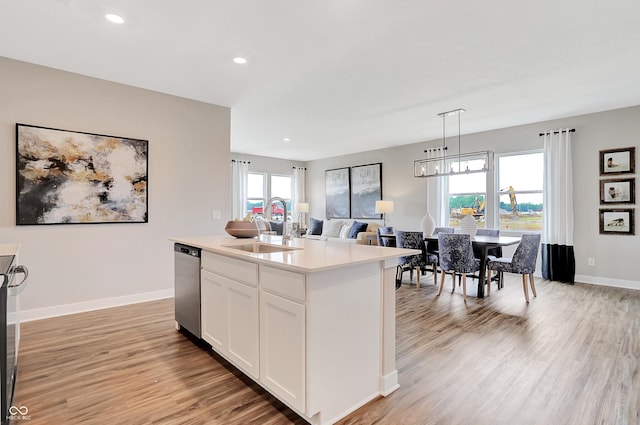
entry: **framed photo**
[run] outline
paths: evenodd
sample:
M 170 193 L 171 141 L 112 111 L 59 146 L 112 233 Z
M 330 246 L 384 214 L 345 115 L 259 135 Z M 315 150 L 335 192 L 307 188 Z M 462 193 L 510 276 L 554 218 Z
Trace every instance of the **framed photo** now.
M 634 222 L 635 209 L 600 209 L 600 234 L 608 234 L 631 235 L 635 235 Z
M 600 204 L 625 203 L 635 203 L 635 181 L 634 177 L 629 179 L 604 179 L 600 180 Z
M 17 153 L 16 158 L 16 225 L 25 225 L 121 223 L 148 223 L 148 141 L 128 138 L 55 129 L 17 123 L 16 128 Z
M 635 172 L 635 147 L 628 147 L 626 148 L 608 150 L 604 150 L 600 151 L 600 175 L 632 174 Z
M 350 172 L 348 167 L 329 170 L 325 170 L 325 194 L 326 218 L 349 218 L 351 213 L 350 206 Z
M 381 163 L 373 164 L 351 167 L 351 202 L 352 218 L 371 219 L 382 219 L 382 215 L 375 212 L 375 202 L 382 199 L 382 188 Z

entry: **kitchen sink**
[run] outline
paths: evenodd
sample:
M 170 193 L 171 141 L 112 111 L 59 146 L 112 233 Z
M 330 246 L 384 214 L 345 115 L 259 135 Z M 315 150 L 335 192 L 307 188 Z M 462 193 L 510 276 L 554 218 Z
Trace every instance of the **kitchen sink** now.
M 253 243 L 234 245 L 225 245 L 226 248 L 236 249 L 252 253 L 268 253 L 287 252 L 296 250 L 301 249 L 293 247 L 281 245 L 277 245 L 255 242 Z

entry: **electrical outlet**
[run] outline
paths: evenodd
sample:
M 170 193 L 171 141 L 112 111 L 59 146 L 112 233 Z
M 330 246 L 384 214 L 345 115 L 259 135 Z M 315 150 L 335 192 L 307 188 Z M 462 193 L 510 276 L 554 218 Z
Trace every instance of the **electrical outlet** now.
M 595 258 L 588 258 L 588 265 L 591 266 L 595 266 Z
M 221 218 L 221 211 L 219 210 L 212 210 L 212 214 L 211 216 L 212 220 L 220 220 Z

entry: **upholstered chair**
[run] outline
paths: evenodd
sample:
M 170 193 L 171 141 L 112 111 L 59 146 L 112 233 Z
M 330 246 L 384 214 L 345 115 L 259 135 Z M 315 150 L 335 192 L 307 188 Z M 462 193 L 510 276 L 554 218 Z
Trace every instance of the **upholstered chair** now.
M 489 229 L 481 228 L 476 230 L 476 236 L 496 236 L 496 237 L 500 235 L 500 229 Z M 502 247 L 496 247 L 492 248 L 489 248 L 487 257 L 489 260 L 493 260 L 497 258 L 502 257 Z M 482 254 L 480 248 L 474 245 L 473 247 L 474 253 L 475 258 L 481 258 Z M 498 279 L 497 285 L 499 291 L 501 288 L 501 283 Z M 488 280 L 489 284 L 492 281 Z
M 426 248 L 427 254 L 432 254 L 438 257 L 438 242 L 434 240 L 429 240 L 426 244 Z M 454 233 L 454 228 L 450 227 L 436 227 L 434 230 L 432 235 L 437 235 L 440 233 Z
M 415 255 L 399 257 L 396 275 L 396 287 L 401 286 L 403 271 L 410 271 L 410 279 L 413 279 L 413 274 L 414 268 L 417 272 L 417 287 L 419 290 L 420 284 L 420 276 L 422 272 L 430 264 L 434 275 L 434 285 L 437 284 L 437 256 L 427 254 L 422 232 L 412 231 L 396 231 L 396 246 L 399 248 L 420 249 L 423 253 Z
M 441 273 L 441 280 L 438 297 L 443 290 L 446 273 L 451 271 L 452 275 L 452 294 L 455 290 L 455 274 L 458 273 L 462 276 L 463 297 L 466 303 L 466 275 L 480 270 L 480 261 L 474 257 L 470 236 L 466 234 L 438 233 L 439 257 L 439 262 Z
M 381 235 L 394 235 L 394 229 L 391 225 L 386 227 L 379 227 L 376 229 L 378 246 L 395 247 L 396 243 L 395 240 L 388 238 L 382 238 Z
M 540 242 L 540 234 L 536 233 L 526 233 L 522 235 L 521 240 L 512 258 L 498 258 L 488 261 L 487 266 L 487 278 L 489 279 L 492 271 L 497 271 L 499 274 L 500 286 L 502 282 L 504 272 L 513 273 L 522 275 L 523 290 L 526 302 L 529 303 L 527 276 L 529 279 L 529 284 L 535 298 L 537 295 L 534 280 L 534 275 Z M 490 295 L 490 285 L 488 285 L 487 291 L 487 295 Z

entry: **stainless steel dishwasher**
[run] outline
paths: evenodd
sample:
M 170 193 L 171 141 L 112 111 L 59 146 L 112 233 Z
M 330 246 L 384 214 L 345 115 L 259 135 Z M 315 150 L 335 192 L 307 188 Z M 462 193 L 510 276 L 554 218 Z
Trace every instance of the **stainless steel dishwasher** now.
M 175 319 L 178 329 L 184 328 L 196 337 L 201 338 L 201 320 L 200 287 L 201 255 L 201 249 L 177 243 L 174 243 L 175 272 Z

